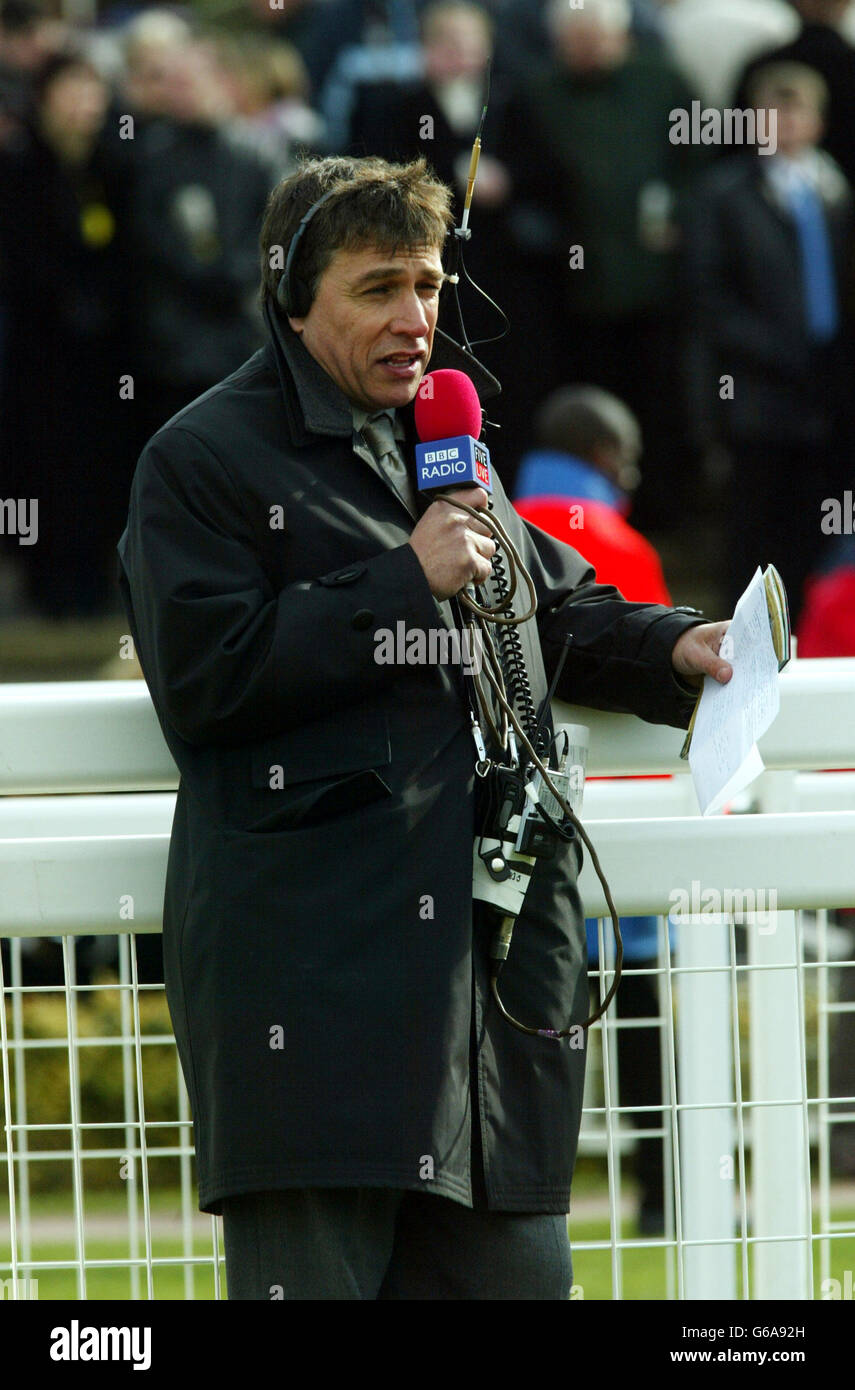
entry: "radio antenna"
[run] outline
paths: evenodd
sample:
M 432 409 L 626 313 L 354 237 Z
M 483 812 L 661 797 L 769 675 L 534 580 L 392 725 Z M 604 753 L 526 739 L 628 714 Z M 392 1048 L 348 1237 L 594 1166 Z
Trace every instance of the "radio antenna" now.
M 460 270 L 469 283 L 501 316 L 505 324 L 503 331 L 494 338 L 477 340 L 481 342 L 495 341 L 507 333 L 509 326 L 506 315 L 490 296 L 470 278 L 463 261 L 462 250 L 463 242 L 471 239 L 472 234 L 468 224 L 481 150 L 481 139 L 490 99 L 492 60 L 488 60 L 486 72 L 486 88 L 483 106 L 472 149 L 460 227 L 454 228 L 454 238 L 452 246 L 450 270 L 444 280 L 453 286 L 456 314 L 459 325 L 462 345 L 467 352 L 474 356 L 473 345 L 468 338 L 465 327 L 459 293 Z
M 468 220 L 481 150 L 481 137 L 489 103 L 491 72 L 491 60 L 488 60 L 486 80 L 487 84 L 484 103 L 471 154 L 463 212 L 460 228 L 456 231 L 456 235 L 468 239 Z

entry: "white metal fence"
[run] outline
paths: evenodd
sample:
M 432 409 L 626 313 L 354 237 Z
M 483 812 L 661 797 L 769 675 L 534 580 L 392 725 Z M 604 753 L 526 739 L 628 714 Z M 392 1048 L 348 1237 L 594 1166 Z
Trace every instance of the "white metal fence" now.
M 855 1248 L 855 1181 L 834 1178 L 832 1138 L 855 1122 L 855 1088 L 842 1064 L 855 1049 L 843 1036 L 855 1019 L 852 936 L 833 910 L 855 906 L 855 773 L 816 770 L 855 767 L 855 661 L 794 662 L 782 677 L 782 713 L 760 746 L 768 770 L 725 818 L 699 818 L 686 766 L 678 757 L 682 734 L 626 717 L 558 706 L 557 717 L 591 727 L 590 776 L 583 808 L 620 912 L 659 916 L 656 956 L 627 965 L 626 977 L 655 984 L 654 1009 L 646 1018 L 610 1015 L 592 1032 L 580 1153 L 570 1223 L 578 1297 L 811 1298 L 851 1296 Z M 8 1201 L 0 1210 L 0 1280 L 7 1297 L 224 1297 L 221 1223 L 197 1212 L 189 1107 L 160 986 L 141 982 L 137 947 L 158 933 L 176 774 L 142 682 L 0 686 L 0 957 L 3 1135 Z M 628 1168 L 644 1138 L 663 1146 L 663 1230 L 638 1235 Z M 620 1072 L 618 1034 L 636 1028 L 659 1034 L 660 1085 L 637 1104 Z M 32 984 L 36 942 L 54 937 L 58 982 Z M 610 982 L 611 931 L 601 920 L 599 966 L 591 973 L 601 995 Z M 586 863 L 580 887 L 591 915 L 606 911 L 600 885 Z M 607 1198 L 587 1170 L 606 1162 Z M 665 914 L 677 905 L 686 921 L 668 928 Z M 660 774 L 656 780 L 619 780 L 629 775 Z

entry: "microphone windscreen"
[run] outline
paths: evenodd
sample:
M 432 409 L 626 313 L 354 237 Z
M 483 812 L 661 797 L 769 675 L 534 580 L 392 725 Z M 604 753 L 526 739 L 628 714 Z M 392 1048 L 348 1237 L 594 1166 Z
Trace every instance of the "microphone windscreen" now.
M 478 440 L 482 430 L 482 411 L 476 388 L 468 375 L 456 369 L 438 369 L 425 375 L 418 389 L 414 404 L 415 426 L 420 439 L 424 443 L 466 435 Z

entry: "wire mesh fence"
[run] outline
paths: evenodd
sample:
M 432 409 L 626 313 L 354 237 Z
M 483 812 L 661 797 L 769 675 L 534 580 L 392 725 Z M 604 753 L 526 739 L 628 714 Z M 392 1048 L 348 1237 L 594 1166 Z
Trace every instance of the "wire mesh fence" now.
M 735 915 L 658 921 L 658 948 L 651 959 L 627 962 L 619 1002 L 591 1032 L 580 1148 L 570 1218 L 576 1298 L 774 1298 L 781 1281 L 805 1298 L 851 1298 L 855 1248 L 855 1051 L 849 1043 L 855 1022 L 855 951 L 846 916 L 820 912 L 783 914 L 774 936 L 793 918 L 794 959 L 765 958 L 757 918 Z M 6 937 L 0 954 L 3 1193 L 0 1203 L 0 1282 L 5 1298 L 218 1299 L 226 1296 L 221 1223 L 197 1210 L 192 1121 L 162 986 L 151 968 L 153 936 L 126 932 L 110 938 L 56 938 L 52 950 L 58 979 L 33 984 L 33 940 Z M 609 922 L 600 922 L 590 984 L 602 996 L 610 982 L 614 956 Z

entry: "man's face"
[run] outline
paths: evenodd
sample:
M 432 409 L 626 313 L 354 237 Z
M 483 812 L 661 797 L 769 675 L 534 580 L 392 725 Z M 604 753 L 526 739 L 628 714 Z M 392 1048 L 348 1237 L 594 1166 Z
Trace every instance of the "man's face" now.
M 44 95 L 42 109 L 43 119 L 51 129 L 71 133 L 91 139 L 95 137 L 102 125 L 107 106 L 108 95 L 106 87 L 99 77 L 85 68 L 70 67 L 62 72 L 49 84 Z
M 768 108 L 775 108 L 777 112 L 776 138 L 778 151 L 787 156 L 796 157 L 818 144 L 822 137 L 824 127 L 822 117 L 815 102 L 805 92 L 791 91 L 776 97 L 772 96 L 761 104 Z
M 584 15 L 583 11 L 573 10 L 553 34 L 553 46 L 558 62 L 580 77 L 593 77 L 619 67 L 627 60 L 630 44 L 629 32 L 622 28 L 602 23 L 596 17 Z
M 306 317 L 288 319 L 293 329 L 301 334 L 304 345 L 351 402 L 369 410 L 403 406 L 414 399 L 431 354 L 443 274 L 438 248 L 407 249 L 393 256 L 373 248 L 337 251 L 319 281 L 317 293 Z
M 485 20 L 476 12 L 450 12 L 435 21 L 432 33 L 424 39 L 423 50 L 426 81 L 440 83 L 459 78 L 481 78 L 491 55 L 491 42 Z

